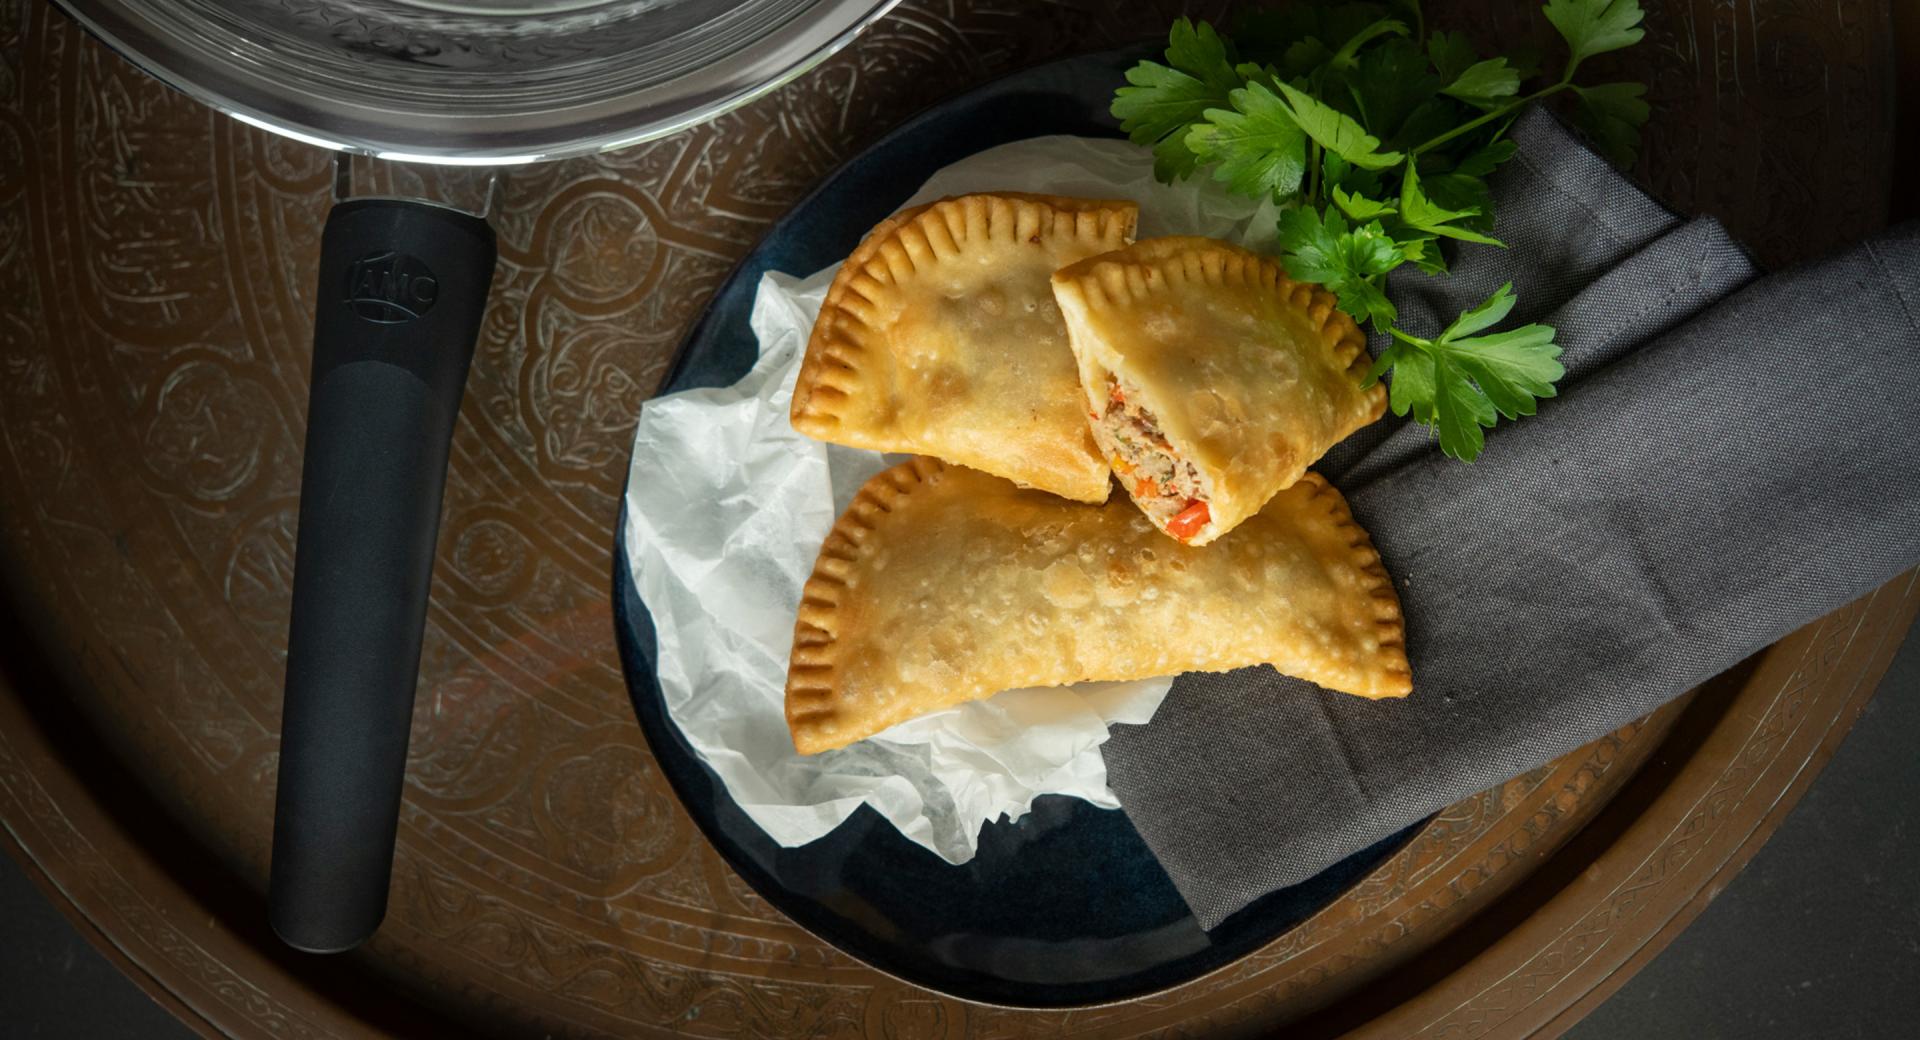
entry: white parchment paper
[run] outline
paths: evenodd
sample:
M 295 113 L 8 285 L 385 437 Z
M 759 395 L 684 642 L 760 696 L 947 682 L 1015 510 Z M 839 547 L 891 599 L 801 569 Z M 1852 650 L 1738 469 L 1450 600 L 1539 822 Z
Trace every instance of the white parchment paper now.
M 626 546 L 639 591 L 658 633 L 659 675 L 668 713 L 746 813 L 775 840 L 790 847 L 820 838 L 867 803 L 911 839 L 955 864 L 972 859 L 983 822 L 1025 814 L 1036 795 L 1056 792 L 1115 809 L 1100 749 L 1113 722 L 1143 723 L 1152 717 L 1172 679 L 1008 692 L 904 723 L 849 748 L 803 757 L 793 747 L 783 715 L 784 680 L 800 591 L 832 522 L 866 479 L 900 458 L 822 444 L 793 431 L 787 410 L 806 340 L 835 267 L 801 276 L 770 272 L 759 285 L 751 320 L 761 353 L 753 370 L 731 387 L 683 392 L 648 401 L 641 409 L 628 484 Z M 1122 141 L 1047 136 L 976 154 L 937 173 L 901 208 L 949 195 L 997 190 L 1136 200 L 1141 206 L 1140 235 L 1204 234 L 1265 247 L 1274 225 L 1270 215 L 1202 180 L 1169 187 L 1154 182 L 1149 152 Z

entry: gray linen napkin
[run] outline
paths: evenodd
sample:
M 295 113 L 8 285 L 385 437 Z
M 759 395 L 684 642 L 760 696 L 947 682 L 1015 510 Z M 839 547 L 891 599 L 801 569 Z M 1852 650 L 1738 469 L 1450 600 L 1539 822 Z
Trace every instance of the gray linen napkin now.
M 1119 726 L 1104 752 L 1111 786 L 1204 927 L 1452 803 L 1534 767 L 1637 718 L 1797 627 L 1866 593 L 1920 560 L 1920 261 L 1920 226 L 1890 232 L 1824 262 L 1764 278 L 1714 220 L 1673 217 L 1536 110 L 1514 126 L 1520 150 L 1495 183 L 1500 233 L 1510 250 L 1463 249 L 1453 278 L 1395 281 L 1393 294 L 1408 325 L 1428 332 L 1511 277 L 1521 301 L 1510 321 L 1544 320 L 1558 328 L 1568 376 L 1537 416 L 1490 431 L 1486 452 L 1471 467 L 1442 457 L 1424 429 L 1389 418 L 1331 452 L 1319 467 L 1344 491 L 1395 577 L 1405 612 L 1415 691 L 1408 699 L 1374 702 L 1327 692 L 1264 668 L 1180 678 L 1150 726 Z

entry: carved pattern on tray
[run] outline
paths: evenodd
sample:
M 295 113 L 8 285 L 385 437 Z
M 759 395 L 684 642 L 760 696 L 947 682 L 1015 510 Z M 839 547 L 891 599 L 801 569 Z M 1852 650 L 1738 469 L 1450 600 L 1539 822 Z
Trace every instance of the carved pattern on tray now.
M 407 996 L 489 1031 L 507 1022 L 572 1035 L 858 1034 L 884 1036 L 1185 1033 L 1276 1022 L 1329 1002 L 1428 947 L 1570 836 L 1657 742 L 1665 716 L 1451 808 L 1344 899 L 1241 963 L 1164 995 L 1082 1012 L 1022 1013 L 943 1001 L 874 973 L 806 935 L 750 892 L 698 835 L 653 768 L 624 698 L 607 606 L 607 555 L 635 410 L 658 383 L 695 310 L 765 227 L 836 164 L 918 109 L 1003 71 L 1153 35 L 1179 12 L 1216 13 L 1222 4 L 1051 2 L 910 0 L 842 54 L 775 94 L 707 125 L 624 152 L 511 171 L 500 214 L 501 262 L 455 441 L 414 732 L 390 926 L 366 955 Z M 187 833 L 257 886 L 264 881 L 318 229 L 329 200 L 327 156 L 214 115 L 147 79 L 37 0 L 3 0 L 0 20 L 0 495 L 7 573 L 74 661 L 78 706 Z M 1659 111 L 1640 172 L 1675 206 L 1717 213 L 1769 263 L 1817 252 L 1881 223 L 1888 137 L 1884 6 L 1777 3 L 1756 12 L 1700 0 L 1650 5 L 1650 45 L 1631 53 Z M 103 856 L 85 849 L 0 735 L 0 780 L 8 824 L 53 845 L 148 960 L 174 963 L 223 1001 L 222 1020 L 264 1036 L 321 1035 L 183 936 Z M 1463 1007 L 1436 1035 L 1483 1036 L 1559 977 L 1716 827 L 1714 806 L 1742 795 L 1736 786 L 1707 799 L 1680 838 L 1525 975 Z M 1523 6 L 1456 3 L 1435 14 L 1508 40 L 1543 31 Z M 1800 703 L 1785 689 L 1749 750 L 1747 784 L 1779 755 Z M 1830 619 L 1807 673 L 1817 677 L 1846 623 Z M 441 173 L 389 168 L 396 189 Z

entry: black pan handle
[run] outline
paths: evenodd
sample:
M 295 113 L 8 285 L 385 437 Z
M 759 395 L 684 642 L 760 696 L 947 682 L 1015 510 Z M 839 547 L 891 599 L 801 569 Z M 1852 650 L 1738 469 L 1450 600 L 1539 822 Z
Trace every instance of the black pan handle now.
M 484 218 L 420 202 L 362 198 L 334 206 L 323 232 L 283 711 L 269 897 L 271 926 L 291 946 L 314 953 L 348 950 L 372 935 L 385 913 L 403 782 L 409 730 L 450 441 L 496 260 L 495 236 Z

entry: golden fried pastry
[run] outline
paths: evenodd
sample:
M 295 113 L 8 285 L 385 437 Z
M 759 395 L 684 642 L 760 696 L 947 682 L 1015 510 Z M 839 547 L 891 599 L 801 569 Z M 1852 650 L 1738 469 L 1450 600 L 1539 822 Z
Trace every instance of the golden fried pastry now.
M 1009 193 L 953 197 L 903 212 L 874 228 L 838 271 L 813 329 L 793 396 L 790 417 L 796 430 L 818 439 L 860 448 L 935 455 L 1075 500 L 1101 503 L 1109 493 L 1108 467 L 1086 427 L 1075 365 L 1048 278 L 1057 268 L 1131 242 L 1137 220 L 1136 204 Z
M 1095 439 L 1134 500 L 1162 531 L 1192 546 L 1206 545 L 1259 512 L 1272 495 L 1292 485 L 1331 446 L 1382 414 L 1387 399 L 1382 385 L 1361 389 L 1370 361 L 1361 332 L 1324 289 L 1290 281 L 1277 262 L 1219 241 L 1192 236 L 1149 240 L 1066 267 L 1052 279 L 1079 369 Z
M 1373 698 L 1405 695 L 1412 689 L 1398 598 L 1375 550 L 1336 489 L 1310 472 L 1217 545 L 1202 550 L 1168 541 L 1135 508 L 1118 500 L 1099 506 L 1076 504 L 936 460 L 916 457 L 869 480 L 826 539 L 800 605 L 786 688 L 786 714 L 797 749 L 809 754 L 846 745 L 909 718 L 1008 689 L 1223 670 L 1263 663 L 1337 691 Z

